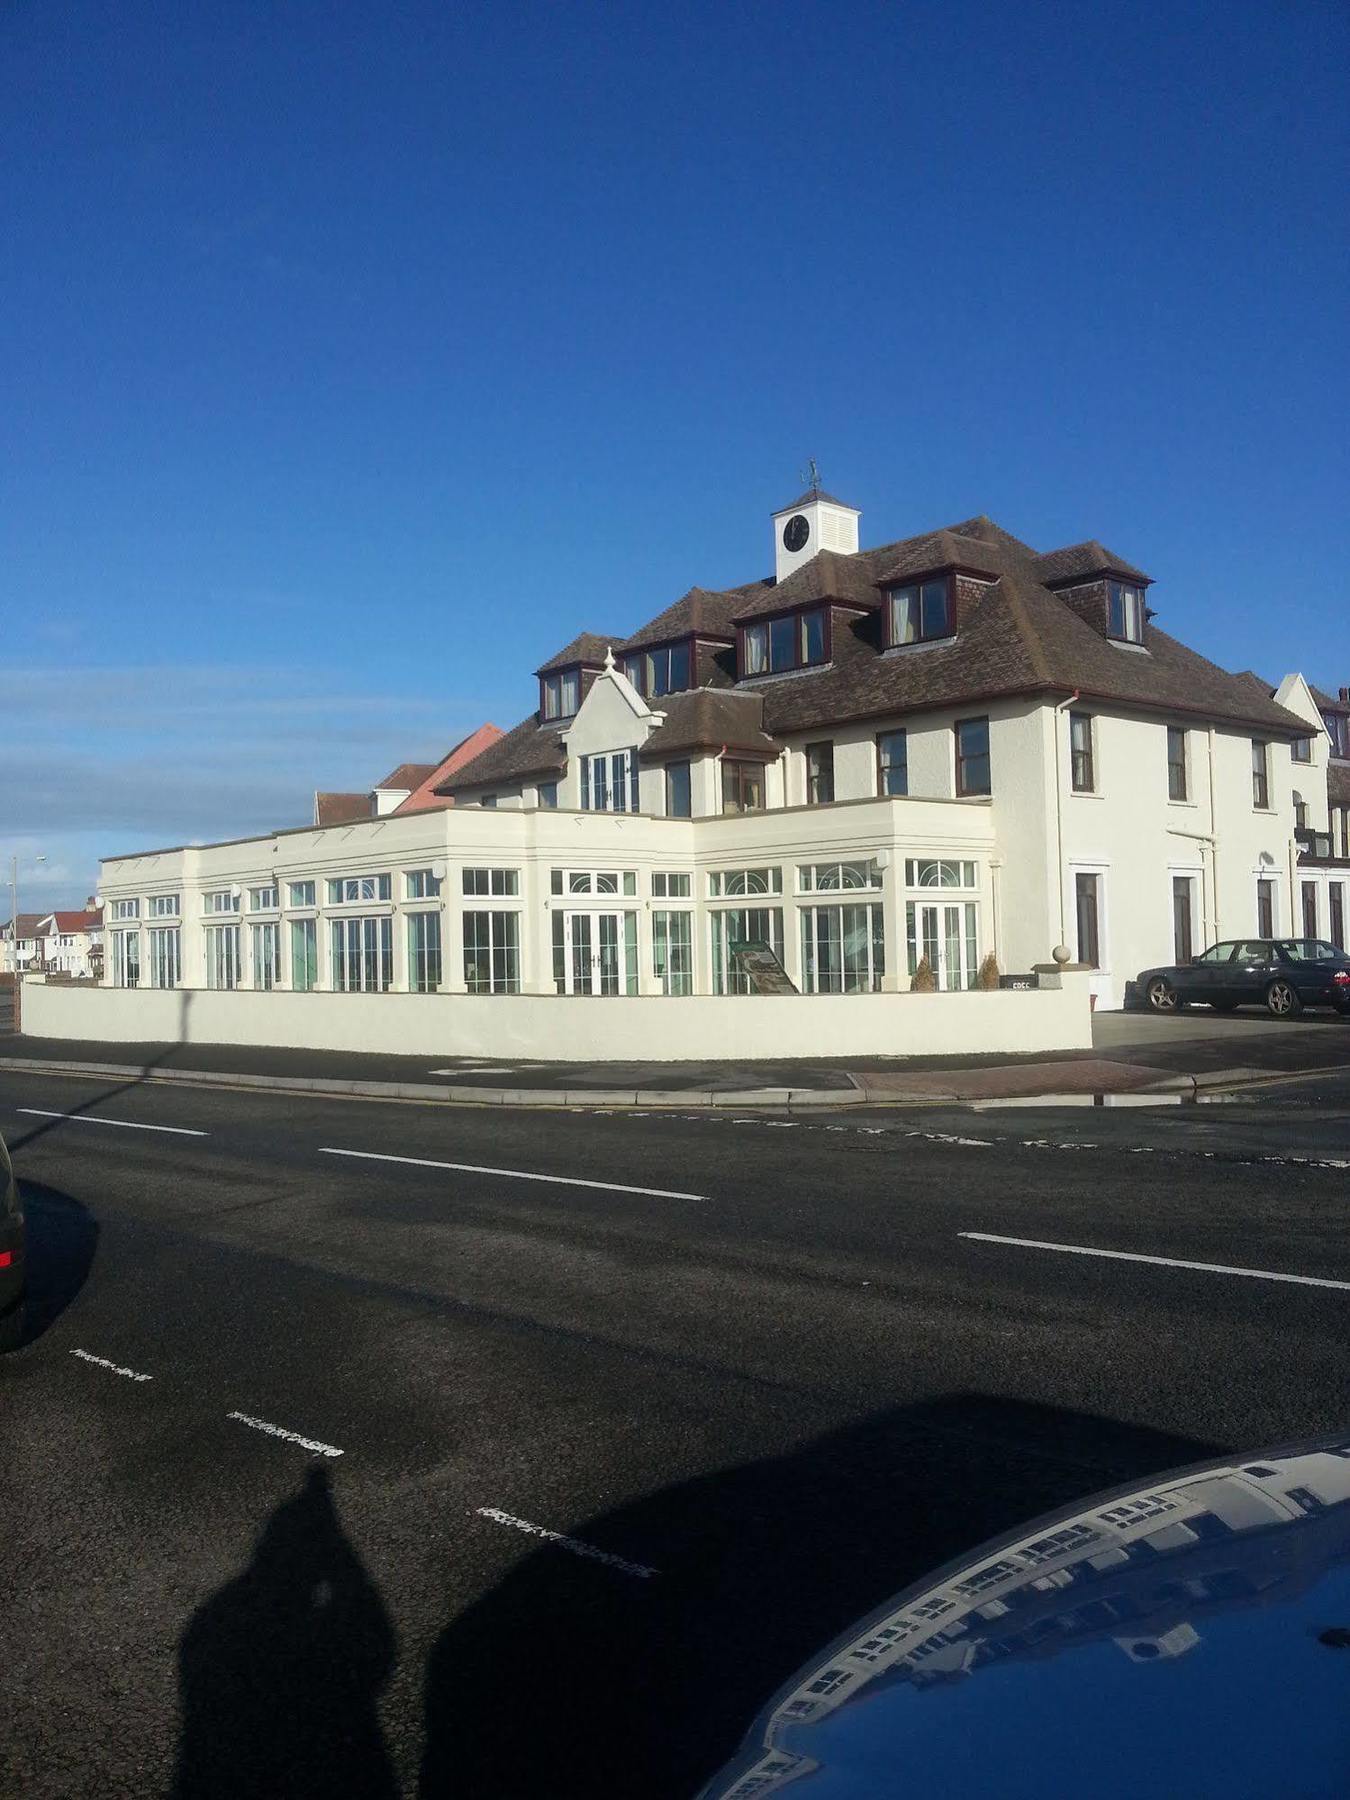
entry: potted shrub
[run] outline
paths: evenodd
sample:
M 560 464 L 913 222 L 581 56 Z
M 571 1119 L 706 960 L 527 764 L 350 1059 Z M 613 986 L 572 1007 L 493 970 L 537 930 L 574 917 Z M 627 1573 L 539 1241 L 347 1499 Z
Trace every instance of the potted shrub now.
M 979 967 L 977 978 L 978 988 L 982 991 L 997 991 L 999 987 L 1000 971 L 995 955 L 990 951 L 984 958 Z
M 926 953 L 920 959 L 911 978 L 911 992 L 930 993 L 937 991 L 937 979 Z

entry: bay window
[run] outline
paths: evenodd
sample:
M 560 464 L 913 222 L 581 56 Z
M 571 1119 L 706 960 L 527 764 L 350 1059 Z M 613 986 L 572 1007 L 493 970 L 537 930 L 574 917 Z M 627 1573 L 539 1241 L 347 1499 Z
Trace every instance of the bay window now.
M 888 648 L 949 637 L 953 633 L 950 577 L 940 576 L 891 590 L 887 596 L 886 619 Z

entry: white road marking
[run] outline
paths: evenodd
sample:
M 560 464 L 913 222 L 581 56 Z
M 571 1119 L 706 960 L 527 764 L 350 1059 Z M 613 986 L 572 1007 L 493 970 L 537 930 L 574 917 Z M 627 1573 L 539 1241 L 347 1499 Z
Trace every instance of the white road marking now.
M 1345 1291 L 1350 1291 L 1350 1281 L 1332 1279 L 1151 1255 L 1063 1244 L 976 1232 L 963 1232 L 956 1235 L 964 1239 L 1078 1255 L 1302 1285 Z
M 120 1376 L 139 1382 L 144 1382 L 154 1380 L 150 1374 L 138 1372 L 80 1348 L 71 1349 L 70 1354 L 86 1362 L 103 1368 Z
M 114 1126 L 119 1128 L 136 1129 L 179 1135 L 187 1135 L 201 1137 L 209 1135 L 206 1131 L 186 1128 L 179 1128 L 113 1119 L 76 1113 L 67 1113 L 29 1108 L 18 1108 L 17 1111 L 25 1115 L 66 1120 L 72 1122 Z
M 657 1569 L 632 1562 L 544 1527 L 537 1525 L 495 1508 L 476 1508 L 477 1515 L 542 1539 L 583 1558 L 599 1562 L 639 1578 L 648 1579 L 660 1573 Z
M 548 1174 L 354 1150 L 320 1147 L 319 1153 L 366 1160 L 556 1184 L 629 1193 L 643 1196 L 687 1200 L 704 1200 L 703 1195 Z
M 341 1449 L 325 1443 L 307 1438 L 299 1434 L 266 1421 L 233 1410 L 225 1417 L 310 1451 L 330 1457 L 338 1457 L 344 1453 Z

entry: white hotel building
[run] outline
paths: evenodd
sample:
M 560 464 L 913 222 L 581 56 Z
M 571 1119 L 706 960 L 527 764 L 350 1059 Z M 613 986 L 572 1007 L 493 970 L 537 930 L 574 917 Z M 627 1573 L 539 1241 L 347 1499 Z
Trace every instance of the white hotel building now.
M 453 807 L 282 831 L 248 840 L 146 851 L 105 860 L 106 986 L 503 995 L 719 995 L 751 991 L 745 946 L 768 946 L 801 994 L 903 993 L 925 955 L 943 991 L 971 987 L 987 953 L 1008 973 L 1045 965 L 1058 945 L 1090 968 L 1098 1005 L 1120 1005 L 1127 978 L 1223 937 L 1292 932 L 1344 938 L 1350 869 L 1350 696 L 1317 695 L 1294 675 L 1274 693 L 1253 674 L 1229 674 L 1160 629 L 1143 573 L 1093 541 L 1041 555 L 985 518 L 862 551 L 857 511 L 813 489 L 773 517 L 774 573 L 729 591 L 694 588 L 635 633 L 583 633 L 538 669 L 538 709 L 445 782 Z

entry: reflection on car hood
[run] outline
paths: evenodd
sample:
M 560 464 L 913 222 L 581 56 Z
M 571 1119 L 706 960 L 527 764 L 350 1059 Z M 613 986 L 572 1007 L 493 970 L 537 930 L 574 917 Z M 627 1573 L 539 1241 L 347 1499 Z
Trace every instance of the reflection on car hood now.
M 921 1796 L 1046 1800 L 1089 1794 L 1100 1800 L 1156 1794 L 1341 1797 L 1350 1791 L 1350 1443 L 1350 1439 L 1182 1471 L 1041 1520 L 912 1587 L 853 1629 L 794 1678 L 763 1715 L 739 1757 L 704 1789 L 704 1800 L 763 1800 L 799 1783 L 812 1800 Z

